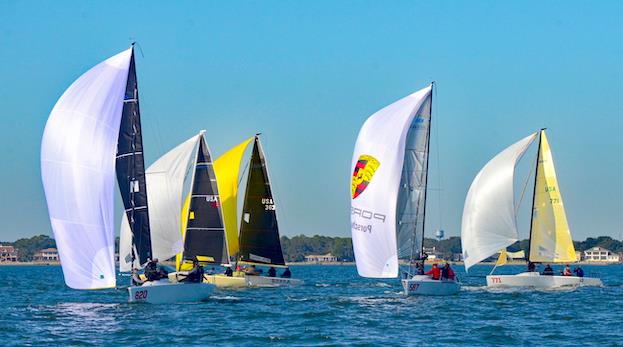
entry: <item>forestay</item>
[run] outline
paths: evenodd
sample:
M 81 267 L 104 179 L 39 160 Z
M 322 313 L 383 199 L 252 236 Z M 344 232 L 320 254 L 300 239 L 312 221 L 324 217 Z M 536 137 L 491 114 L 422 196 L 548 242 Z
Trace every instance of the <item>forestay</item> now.
M 405 156 L 405 147 L 407 135 L 416 116 L 431 96 L 432 87 L 429 86 L 380 110 L 367 119 L 360 131 L 355 146 L 352 162 L 353 171 L 351 186 L 351 229 L 356 262 L 359 275 L 365 277 L 388 278 L 398 276 L 398 256 L 396 232 L 398 195 Z
M 162 156 L 147 169 L 146 175 L 151 233 L 153 257 L 162 260 L 167 260 L 183 250 L 183 240 L 180 232 L 184 183 L 189 173 L 190 161 L 198 145 L 199 135 L 195 135 Z M 120 271 L 131 271 L 131 233 L 125 213 L 122 218 L 120 233 Z M 135 260 L 134 268 L 140 268 L 140 264 Z
M 513 183 L 516 164 L 536 137 L 536 132 L 517 142 L 504 150 L 487 163 L 474 179 L 467 195 L 463 212 L 461 238 L 464 262 L 466 270 L 475 264 L 485 259 L 517 241 L 518 235 L 516 221 Z
M 571 236 L 557 179 L 550 147 L 544 129 L 541 134 L 536 174 L 535 190 L 531 230 L 529 259 L 533 262 L 573 262 L 577 260 Z
M 79 78 L 65 91 L 52 110 L 44 131 L 41 150 L 41 172 L 51 223 L 60 257 L 66 284 L 73 289 L 93 289 L 114 287 L 116 283 L 114 256 L 114 229 L 115 159 L 124 98 L 132 50 L 128 49 L 95 66 Z

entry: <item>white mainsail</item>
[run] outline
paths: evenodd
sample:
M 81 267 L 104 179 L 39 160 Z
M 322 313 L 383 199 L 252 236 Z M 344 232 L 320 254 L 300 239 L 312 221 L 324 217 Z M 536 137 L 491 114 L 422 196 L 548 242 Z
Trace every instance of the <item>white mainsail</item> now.
M 517 241 L 518 237 L 515 209 L 513 182 L 516 163 L 523 155 L 531 143 L 535 140 L 537 133 L 534 133 L 517 142 L 498 154 L 486 164 L 474 179 L 467 195 L 463 212 L 461 238 L 464 262 L 466 270 L 475 264 L 489 257 Z
M 196 149 L 199 142 L 199 135 L 195 135 L 168 152 L 151 165 L 146 171 L 146 179 L 148 202 L 150 213 L 149 217 L 150 223 L 152 250 L 153 258 L 164 260 L 171 258 L 183 250 L 183 241 L 181 231 L 181 218 L 184 182 L 189 172 L 190 161 L 193 153 Z M 123 214 L 120 232 L 119 271 L 130 271 L 132 267 L 131 260 L 132 235 L 126 215 Z M 134 268 L 141 268 L 136 258 Z
M 68 286 L 75 289 L 94 289 L 115 287 L 116 283 L 114 256 L 114 220 L 115 158 L 124 98 L 132 49 L 128 49 L 95 66 L 80 77 L 65 91 L 52 110 L 44 131 L 41 148 L 41 172 L 51 223 L 61 262 L 65 281 Z
M 414 120 L 424 105 L 431 97 L 432 87 L 429 86 L 380 110 L 367 119 L 359 133 L 354 151 L 352 163 L 353 170 L 351 197 L 351 229 L 355 256 L 359 275 L 364 277 L 389 278 L 398 276 L 398 251 L 396 234 L 398 197 L 405 156 L 407 135 Z
M 432 98 L 427 98 L 411 124 L 407 136 L 404 161 L 398 197 L 397 214 L 398 214 L 397 235 L 398 254 L 399 258 L 409 257 L 413 259 L 420 259 L 423 243 L 425 223 L 425 210 L 427 179 Z

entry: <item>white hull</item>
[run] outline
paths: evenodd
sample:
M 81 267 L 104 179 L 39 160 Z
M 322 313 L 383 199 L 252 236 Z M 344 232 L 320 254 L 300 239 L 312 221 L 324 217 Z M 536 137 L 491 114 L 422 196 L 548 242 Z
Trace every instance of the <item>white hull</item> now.
M 129 295 L 129 302 L 135 302 L 156 303 L 154 304 L 165 303 L 196 302 L 203 301 L 209 298 L 215 287 L 214 285 L 205 283 L 172 283 L 167 280 L 154 281 L 147 282 L 141 286 L 132 286 L 128 287 Z
M 457 281 L 439 280 L 434 280 L 428 276 L 424 275 L 416 275 L 410 279 L 403 279 L 402 283 L 405 295 L 444 296 L 457 294 L 460 290 L 460 285 Z
M 569 288 L 583 286 L 604 286 L 600 279 L 596 278 L 569 276 L 546 276 L 536 272 L 525 272 L 515 275 L 488 275 L 486 279 L 488 287 L 497 288 L 520 287 L 527 287 L 543 289 L 556 288 Z
M 248 286 L 253 287 L 267 287 L 290 286 L 301 285 L 304 283 L 302 280 L 289 278 L 274 277 L 258 276 L 252 276 L 246 275 L 245 280 Z

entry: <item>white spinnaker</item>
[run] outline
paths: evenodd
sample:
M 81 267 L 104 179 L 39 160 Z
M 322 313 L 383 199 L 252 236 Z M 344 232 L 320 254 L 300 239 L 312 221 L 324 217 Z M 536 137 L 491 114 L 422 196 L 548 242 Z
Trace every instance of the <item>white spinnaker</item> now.
M 358 273 L 362 277 L 389 278 L 398 276 L 398 264 L 396 230 L 397 199 L 405 153 L 405 145 L 407 133 L 416 115 L 424 103 L 431 95 L 431 85 L 380 110 L 367 119 L 360 131 L 356 143 L 351 166 L 356 173 L 361 158 L 368 158 L 368 164 L 375 160 L 378 164 L 375 170 L 366 172 L 369 178 L 364 189 L 358 195 L 351 195 L 351 230 Z M 357 177 L 352 176 L 353 183 Z M 366 167 L 361 171 L 370 169 Z
M 51 112 L 44 131 L 41 149 L 41 172 L 51 223 L 60 257 L 65 281 L 68 286 L 75 289 L 94 289 L 115 287 L 116 283 L 114 256 L 114 222 L 115 158 L 124 97 L 131 54 L 130 48 L 95 66 L 80 77 L 65 91 Z
M 152 255 L 154 259 L 165 260 L 170 258 L 183 251 L 183 241 L 181 231 L 181 218 L 184 182 L 187 174 L 191 158 L 198 144 L 199 135 L 195 135 L 165 154 L 150 166 L 146 171 L 146 181 L 151 235 Z M 131 271 L 131 259 L 132 235 L 126 214 L 123 214 L 120 230 L 120 253 L 119 266 L 121 272 Z M 140 268 L 139 259 L 135 259 L 134 268 Z
M 468 192 L 464 206 L 461 235 L 464 263 L 466 270 L 475 264 L 489 257 L 517 241 L 518 237 L 514 199 L 514 175 L 516 164 L 536 137 L 537 133 L 534 133 L 517 142 L 498 154 L 485 165 L 475 178 Z

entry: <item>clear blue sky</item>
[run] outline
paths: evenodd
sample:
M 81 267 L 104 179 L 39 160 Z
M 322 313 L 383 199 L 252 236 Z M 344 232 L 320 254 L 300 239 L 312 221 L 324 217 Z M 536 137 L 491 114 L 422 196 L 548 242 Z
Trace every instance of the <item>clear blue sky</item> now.
M 40 141 L 47 117 L 58 97 L 82 72 L 138 40 L 146 56 L 137 58 L 145 148 L 148 163 L 200 129 L 206 129 L 208 142 L 215 156 L 257 131 L 262 131 L 278 205 L 282 234 L 349 236 L 350 160 L 360 124 L 373 112 L 435 80 L 439 86 L 435 98 L 430 185 L 440 187 L 435 153 L 439 153 L 442 191 L 431 192 L 427 225 L 431 231 L 439 226 L 438 197 L 442 199 L 441 223 L 447 235 L 459 235 L 464 197 L 475 174 L 496 152 L 540 127 L 547 127 L 569 220 L 575 240 L 603 234 L 621 238 L 623 227 L 620 198 L 623 194 L 622 176 L 623 80 L 623 1 L 532 1 L 514 3 L 497 1 L 373 1 L 253 2 L 173 2 L 168 6 L 152 6 L 151 2 L 67 1 L 1 1 L 0 8 L 0 138 L 2 158 L 0 174 L 0 241 L 51 232 L 40 176 Z

